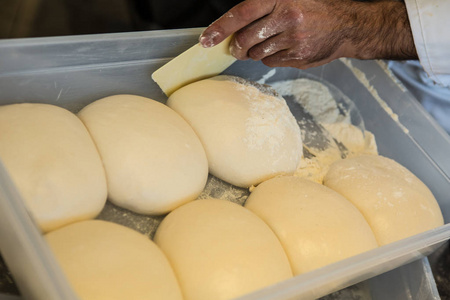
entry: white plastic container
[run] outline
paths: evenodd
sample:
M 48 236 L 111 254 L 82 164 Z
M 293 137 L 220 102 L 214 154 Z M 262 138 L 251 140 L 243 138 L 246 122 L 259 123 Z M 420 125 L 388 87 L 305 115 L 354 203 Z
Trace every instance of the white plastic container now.
M 428 185 L 440 204 L 446 225 L 436 229 L 379 248 L 291 279 L 246 296 L 241 299 L 303 299 L 316 298 L 375 276 L 367 282 L 372 299 L 394 299 L 400 294 L 413 295 L 411 299 L 439 299 L 428 263 L 425 257 L 450 237 L 450 158 L 450 138 L 432 119 L 406 90 L 392 78 L 383 63 L 374 61 L 338 60 L 324 66 L 303 71 L 289 68 L 279 68 L 274 72 L 263 64 L 251 61 L 237 62 L 224 72 L 257 81 L 266 75 L 266 82 L 304 77 L 311 74 L 336 86 L 355 103 L 363 118 L 366 128 L 375 134 L 380 154 L 392 158 L 408 168 Z M 151 73 L 170 59 L 195 44 L 201 29 L 182 30 L 67 37 L 8 40 L 0 41 L 0 105 L 24 102 L 35 102 L 55 104 L 76 112 L 89 103 L 105 96 L 128 93 L 144 96 L 163 102 L 167 99 L 151 78 Z M 42 237 L 27 212 L 5 169 L 0 163 L 0 250 L 14 276 L 23 296 L 31 299 L 76 299 Z M 420 287 L 423 298 L 414 298 L 414 291 Z M 398 117 L 398 122 L 384 105 L 383 100 Z

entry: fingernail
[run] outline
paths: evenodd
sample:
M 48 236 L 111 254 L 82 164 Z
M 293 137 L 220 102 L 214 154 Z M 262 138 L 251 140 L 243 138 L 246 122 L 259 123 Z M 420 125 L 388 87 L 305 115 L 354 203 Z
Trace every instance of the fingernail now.
M 203 33 L 200 37 L 199 41 L 202 47 L 207 48 L 213 47 L 215 45 L 213 40 L 214 38 L 217 34 L 218 33 L 214 32 L 209 34 L 203 35 Z
M 234 39 L 234 42 L 232 41 L 229 46 L 229 50 L 232 55 L 235 56 L 239 50 L 242 50 L 242 48 L 236 39 L 235 41 Z
M 231 55 L 236 56 L 234 55 L 235 51 L 235 47 L 233 43 L 230 43 L 229 47 L 229 51 Z

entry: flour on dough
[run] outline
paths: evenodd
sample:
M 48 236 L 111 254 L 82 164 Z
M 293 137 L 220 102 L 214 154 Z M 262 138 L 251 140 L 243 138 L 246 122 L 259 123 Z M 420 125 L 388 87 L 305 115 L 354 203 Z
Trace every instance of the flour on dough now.
M 228 76 L 218 76 L 212 78 L 196 82 L 179 89 L 170 96 L 167 104 L 182 115 L 191 125 L 197 133 L 205 148 L 209 163 L 209 169 L 212 174 L 225 181 L 240 187 L 249 187 L 280 174 L 292 174 L 299 165 L 302 154 L 302 142 L 299 128 L 295 118 L 290 111 L 285 100 L 260 89 L 240 78 Z

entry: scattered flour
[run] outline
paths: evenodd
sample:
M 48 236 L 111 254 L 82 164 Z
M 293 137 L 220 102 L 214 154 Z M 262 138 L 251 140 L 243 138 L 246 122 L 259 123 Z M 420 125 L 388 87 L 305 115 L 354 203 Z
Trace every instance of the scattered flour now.
M 293 95 L 295 101 L 303 106 L 309 113 L 313 115 L 318 122 L 323 123 L 332 123 L 341 122 L 350 123 L 349 114 L 342 114 L 338 108 L 338 105 L 327 86 L 317 81 L 303 78 L 293 80 L 276 82 L 271 85 L 283 96 L 288 95 Z
M 314 116 L 315 121 L 322 126 L 327 133 L 338 142 L 342 143 L 349 150 L 345 154 L 346 157 L 364 154 L 377 154 L 377 148 L 374 136 L 373 134 L 352 124 L 351 123 L 350 112 L 342 104 L 337 102 L 327 86 L 321 82 L 305 78 L 300 78 L 293 80 L 280 81 L 270 84 L 276 91 L 283 96 L 290 96 L 290 99 L 303 106 L 307 112 Z M 308 157 L 304 157 L 295 175 L 320 183 L 322 183 L 323 178 L 331 164 L 336 161 L 342 159 L 342 152 L 339 148 L 336 143 L 329 143 L 325 149 L 319 149 L 310 145 L 304 140 L 305 147 L 312 156 Z M 307 134 L 312 136 L 324 133 L 318 131 L 314 132 L 302 130 L 302 138 L 304 139 Z M 308 121 L 300 119 L 297 121 L 302 129 Z
M 357 127 L 353 125 L 348 123 L 339 122 L 337 123 L 323 123 L 324 128 L 337 140 L 341 142 L 346 146 L 350 153 L 348 156 L 356 154 L 378 154 L 377 147 L 374 136 L 371 132 L 367 131 L 362 131 Z
M 266 83 L 268 79 L 272 78 L 276 73 L 277 68 L 274 68 L 270 69 L 270 71 L 263 75 L 261 79 L 258 81 L 256 82 L 259 84 L 264 84 Z
M 347 58 L 340 58 L 340 61 L 344 63 L 355 76 L 367 89 L 372 95 L 375 99 L 386 112 L 399 126 L 405 133 L 409 133 L 409 131 L 399 120 L 398 115 L 394 113 L 387 103 L 380 97 L 377 90 L 371 85 L 364 72 L 353 66 L 351 60 Z

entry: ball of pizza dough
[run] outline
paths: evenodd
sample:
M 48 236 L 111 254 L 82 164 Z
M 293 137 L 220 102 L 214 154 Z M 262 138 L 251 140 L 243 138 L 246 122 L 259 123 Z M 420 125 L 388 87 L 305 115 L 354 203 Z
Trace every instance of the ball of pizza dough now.
M 29 210 L 42 231 L 46 232 L 76 221 L 93 218 L 103 209 L 106 200 L 107 192 L 105 174 L 99 154 L 88 132 L 83 124 L 73 113 L 54 105 L 25 103 L 0 106 L 0 157 Z
M 342 195 L 352 202 L 363 214 L 374 232 L 379 244 L 384 245 L 416 234 L 439 226 L 443 225 L 443 217 L 438 204 L 428 187 L 410 171 L 395 161 L 385 157 L 376 155 L 363 155 L 338 161 L 332 164 L 324 179 L 324 184 Z
M 373 249 L 378 246 L 373 233 L 367 222 L 359 211 L 346 199 L 332 190 L 318 183 L 292 176 L 274 178 L 264 182 L 254 189 L 245 203 L 245 207 L 252 211 L 267 223 L 275 233 L 281 242 L 288 256 L 295 276 L 358 254 Z
M 291 277 L 292 273 L 287 257 L 275 235 L 265 223 L 250 211 L 237 204 L 224 200 L 209 199 L 205 200 L 196 200 L 180 207 L 171 212 L 162 222 L 156 232 L 154 240 L 161 248 L 171 262 L 186 300 L 231 299 L 275 283 Z
M 156 215 L 167 213 L 180 205 L 196 198 L 201 192 L 205 186 L 208 174 L 208 165 L 206 156 L 202 145 L 195 133 L 186 121 L 174 111 L 165 105 L 151 99 L 133 95 L 115 95 L 98 100 L 83 108 L 78 114 L 90 132 L 97 146 L 105 167 L 108 186 L 109 200 L 117 205 L 139 213 Z
M 179 89 L 169 97 L 167 104 L 185 118 L 191 125 L 198 135 L 203 144 L 208 158 L 210 173 L 223 180 L 239 187 L 249 187 L 280 174 L 292 174 L 298 167 L 303 152 L 300 130 L 296 120 L 290 111 L 284 99 L 275 96 L 264 92 L 240 78 L 228 76 L 217 76 L 212 78 L 195 82 Z
M 166 257 L 153 241 L 147 237 L 127 227 L 109 222 L 97 220 L 90 220 L 72 224 L 46 234 L 45 238 L 73 289 L 81 299 L 111 300 L 136 299 L 161 299 L 182 300 L 182 295 L 174 273 Z

